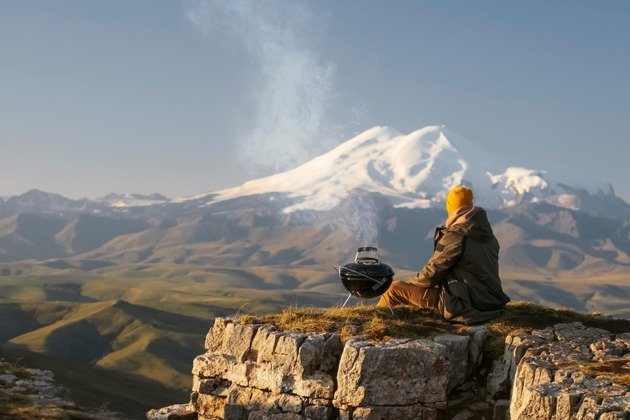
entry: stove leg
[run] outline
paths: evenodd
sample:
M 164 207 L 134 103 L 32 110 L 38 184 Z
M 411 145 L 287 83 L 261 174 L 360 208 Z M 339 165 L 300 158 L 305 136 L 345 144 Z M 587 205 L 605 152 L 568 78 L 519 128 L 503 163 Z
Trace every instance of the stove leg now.
M 343 309 L 349 300 L 352 295 L 351 293 L 350 293 L 344 303 L 341 308 Z
M 390 302 L 387 302 L 387 306 L 394 317 L 396 317 L 394 312 L 390 304 L 388 303 Z

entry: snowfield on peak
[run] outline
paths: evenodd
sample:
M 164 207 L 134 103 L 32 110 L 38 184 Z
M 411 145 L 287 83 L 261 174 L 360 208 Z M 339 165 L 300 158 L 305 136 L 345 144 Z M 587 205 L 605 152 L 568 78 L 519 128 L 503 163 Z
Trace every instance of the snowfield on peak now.
M 149 195 L 145 195 L 136 193 L 122 193 L 124 194 L 111 193 L 106 196 L 97 198 L 95 202 L 105 203 L 111 207 L 129 207 L 150 206 L 150 205 L 166 203 L 169 199 L 161 194 L 155 193 Z
M 332 150 L 292 170 L 247 182 L 240 186 L 207 194 L 210 203 L 246 196 L 274 192 L 287 194 L 295 202 L 285 212 L 300 210 L 329 210 L 340 203 L 352 190 L 359 189 L 380 194 L 388 198 L 395 207 L 420 208 L 443 207 L 448 190 L 460 185 L 472 188 L 475 195 L 475 204 L 488 208 L 502 208 L 523 202 L 545 201 L 567 207 L 579 207 L 578 192 L 593 195 L 615 195 L 609 183 L 580 179 L 567 171 L 550 172 L 507 164 L 505 159 L 487 152 L 465 138 L 451 132 L 445 126 L 428 126 L 406 135 L 388 127 L 374 127 L 343 143 Z M 197 200 L 205 195 L 193 197 Z

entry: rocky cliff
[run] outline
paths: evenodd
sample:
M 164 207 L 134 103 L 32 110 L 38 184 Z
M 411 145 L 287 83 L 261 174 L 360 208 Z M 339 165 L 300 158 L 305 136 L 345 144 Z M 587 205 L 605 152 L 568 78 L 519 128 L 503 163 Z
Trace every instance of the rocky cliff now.
M 505 354 L 500 365 L 504 376 L 509 365 L 509 377 L 512 384 L 510 414 L 512 420 L 539 419 L 595 419 L 606 420 L 630 418 L 630 333 L 613 334 L 600 328 L 586 328 L 582 323 L 560 324 L 542 330 L 534 331 L 531 335 L 509 336 Z
M 69 390 L 56 384 L 53 373 L 48 370 L 35 369 L 18 366 L 18 362 L 10 363 L 0 358 L 0 419 L 22 420 L 34 419 L 49 420 L 129 420 L 123 414 L 103 409 L 88 409 L 78 406 L 71 398 Z
M 274 326 L 246 325 L 231 319 L 217 318 L 206 339 L 206 352 L 194 360 L 191 402 L 149 411 L 148 419 L 310 419 L 314 420 L 401 419 L 513 419 L 629 419 L 630 395 L 630 375 L 623 372 L 630 370 L 630 333 L 615 334 L 578 323 L 558 324 L 526 334 L 507 335 L 503 357 L 490 361 L 485 350 L 490 333 L 486 327 L 474 327 L 464 330 L 462 335 L 449 334 L 423 339 L 396 339 L 377 344 L 355 336 L 343 342 L 336 333 L 308 334 L 296 331 L 278 332 Z

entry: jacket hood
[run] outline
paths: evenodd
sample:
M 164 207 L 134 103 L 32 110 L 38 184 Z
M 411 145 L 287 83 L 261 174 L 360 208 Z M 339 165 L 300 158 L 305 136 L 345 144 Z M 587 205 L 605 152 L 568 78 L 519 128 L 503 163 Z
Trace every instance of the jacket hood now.
M 448 230 L 460 233 L 465 236 L 469 237 L 469 238 L 481 243 L 489 241 L 494 235 L 485 210 L 481 208 L 476 208 L 476 211 L 469 220 L 458 223 L 456 220 L 448 229 Z

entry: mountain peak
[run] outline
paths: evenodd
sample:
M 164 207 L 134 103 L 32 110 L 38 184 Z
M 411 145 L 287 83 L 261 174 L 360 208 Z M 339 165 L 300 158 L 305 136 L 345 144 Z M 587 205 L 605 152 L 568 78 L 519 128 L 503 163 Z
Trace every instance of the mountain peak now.
M 599 195 L 616 198 L 609 183 L 581 179 L 567 170 L 548 171 L 540 169 L 526 168 L 519 164 L 509 164 L 507 159 L 488 152 L 476 144 L 452 132 L 442 124 L 424 127 L 409 134 L 403 134 L 391 127 L 377 126 L 367 130 L 333 149 L 292 170 L 247 182 L 241 186 L 216 192 L 208 196 L 209 202 L 226 200 L 238 197 L 273 192 L 282 193 L 294 201 L 284 212 L 300 210 L 328 210 L 339 204 L 353 190 L 365 190 L 385 196 L 396 207 L 420 208 L 443 207 L 448 190 L 460 185 L 472 188 L 475 194 L 475 203 L 479 206 L 496 209 L 524 202 L 546 201 L 556 205 L 572 207 L 583 206 L 587 197 Z
M 87 203 L 87 199 L 75 200 L 66 198 L 58 194 L 45 192 L 36 189 L 32 189 L 20 195 L 11 197 L 5 200 L 6 205 L 12 209 L 28 210 L 38 212 L 52 212 L 75 211 L 84 210 Z

